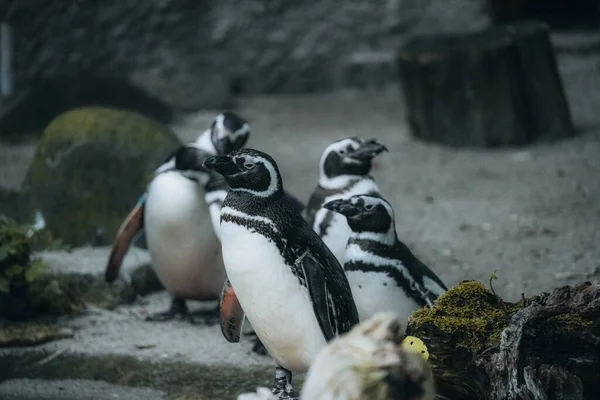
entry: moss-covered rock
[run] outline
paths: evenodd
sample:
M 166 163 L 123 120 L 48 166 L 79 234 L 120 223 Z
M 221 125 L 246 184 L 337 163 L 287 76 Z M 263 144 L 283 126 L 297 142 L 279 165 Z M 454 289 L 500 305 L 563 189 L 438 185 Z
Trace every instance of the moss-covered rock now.
M 166 128 L 136 113 L 98 107 L 86 107 L 72 110 L 58 116 L 47 126 L 23 184 L 23 190 L 30 195 L 29 212 L 33 215 L 34 210 L 41 210 L 49 230 L 66 243 L 75 246 L 89 243 L 102 244 L 110 243 L 122 221 L 144 190 L 149 176 L 164 160 L 166 155 L 181 143 L 176 136 Z

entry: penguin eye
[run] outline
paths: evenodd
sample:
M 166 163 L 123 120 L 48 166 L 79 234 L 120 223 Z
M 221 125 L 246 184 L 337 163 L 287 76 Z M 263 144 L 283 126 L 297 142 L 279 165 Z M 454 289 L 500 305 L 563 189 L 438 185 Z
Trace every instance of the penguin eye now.
M 340 149 L 339 151 L 338 149 L 338 154 L 342 155 L 346 154 L 346 150 L 344 149 Z
M 374 206 L 371 204 L 366 204 L 365 207 L 366 210 L 368 211 L 372 210 Z
M 244 167 L 249 170 L 253 168 L 254 168 L 255 164 L 248 162 L 244 164 Z

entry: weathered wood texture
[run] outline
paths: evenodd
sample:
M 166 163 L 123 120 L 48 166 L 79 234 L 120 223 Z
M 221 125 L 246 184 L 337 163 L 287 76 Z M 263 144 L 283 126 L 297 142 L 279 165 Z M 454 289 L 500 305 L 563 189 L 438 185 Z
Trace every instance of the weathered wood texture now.
M 496 400 L 537 399 L 549 400 L 554 399 L 584 400 L 600 399 L 600 282 L 585 282 L 572 287 L 566 286 L 513 304 L 505 303 L 497 296 L 487 291 L 483 285 L 473 281 L 463 283 L 432 309 L 416 313 L 409 322 L 407 334 L 420 337 L 428 347 L 438 393 L 453 400 L 468 399 Z M 453 328 L 449 330 L 449 321 L 453 321 Z
M 452 146 L 487 147 L 526 145 L 539 140 L 565 138 L 574 134 L 570 113 L 557 67 L 555 56 L 546 25 L 528 22 L 518 24 L 494 27 L 475 33 L 442 36 L 432 35 L 412 38 L 398 53 L 398 68 L 406 100 L 408 119 L 413 135 L 421 139 Z

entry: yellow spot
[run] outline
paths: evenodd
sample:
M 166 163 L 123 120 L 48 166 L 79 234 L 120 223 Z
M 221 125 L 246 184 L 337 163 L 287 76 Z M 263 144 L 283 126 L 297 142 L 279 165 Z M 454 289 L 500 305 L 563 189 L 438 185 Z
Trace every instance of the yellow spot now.
M 407 336 L 403 341 L 401 345 L 403 349 L 410 350 L 421 354 L 426 361 L 429 357 L 429 353 L 426 346 L 421 339 L 413 336 Z

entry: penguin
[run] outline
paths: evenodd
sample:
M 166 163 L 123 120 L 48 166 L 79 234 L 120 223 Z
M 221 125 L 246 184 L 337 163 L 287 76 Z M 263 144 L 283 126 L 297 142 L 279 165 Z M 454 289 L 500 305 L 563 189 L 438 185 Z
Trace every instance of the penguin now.
M 333 399 L 358 400 L 366 399 L 381 400 L 403 399 L 408 400 L 434 400 L 436 396 L 435 384 L 431 368 L 425 359 L 419 353 L 405 349 L 401 344 L 405 334 L 405 326 L 397 314 L 389 312 L 380 312 L 363 321 L 348 333 L 333 340 L 320 352 L 308 371 L 301 392 L 300 400 Z
M 405 325 L 411 313 L 425 306 L 432 307 L 435 300 L 448 289 L 441 279 L 413 254 L 409 248 L 397 238 L 394 215 L 391 205 L 380 196 L 364 195 L 356 195 L 349 198 L 330 201 L 324 207 L 345 217 L 352 232 L 347 244 L 344 256 L 345 260 L 344 269 L 347 275 L 357 307 L 361 321 L 371 317 L 376 313 L 388 311 L 398 313 Z
M 230 188 L 221 210 L 221 241 L 223 258 L 228 277 L 223 289 L 221 304 L 221 328 L 226 340 L 237 343 L 245 316 L 277 365 L 272 392 L 280 398 L 296 398 L 291 383 L 292 373 L 305 372 L 316 355 L 331 339 L 350 330 L 358 321 L 358 315 L 347 279 L 342 267 L 333 254 L 309 226 L 284 192 L 283 183 L 277 163 L 269 155 L 254 149 L 244 148 L 226 155 L 207 158 L 202 166 L 224 176 Z
M 322 207 L 326 202 L 336 199 L 348 198 L 356 194 L 380 194 L 380 189 L 369 173 L 372 167 L 372 159 L 388 149 L 383 145 L 374 139 L 367 140 L 356 136 L 339 140 L 329 145 L 322 154 L 319 166 L 320 172 L 319 183 L 309 199 L 304 215 L 308 223 L 323 240 L 337 258 L 339 263 L 343 265 L 343 256 L 347 242 L 351 232 L 345 218 Z
M 190 318 L 185 300 L 218 300 L 226 277 L 220 250 L 219 234 L 220 204 L 224 200 L 228 187 L 221 175 L 197 168 L 208 156 L 226 153 L 245 145 L 251 132 L 245 119 L 231 112 L 224 112 L 216 117 L 210 128 L 192 142 L 186 143 L 171 153 L 156 171 L 144 194 L 122 224 L 116 236 L 105 272 L 106 281 L 111 282 L 117 278 L 124 257 L 132 241 L 143 229 L 155 272 L 166 290 L 174 296 L 169 310 L 147 317 L 152 321 L 167 321 L 179 315 Z M 212 312 L 215 317 L 219 314 Z

